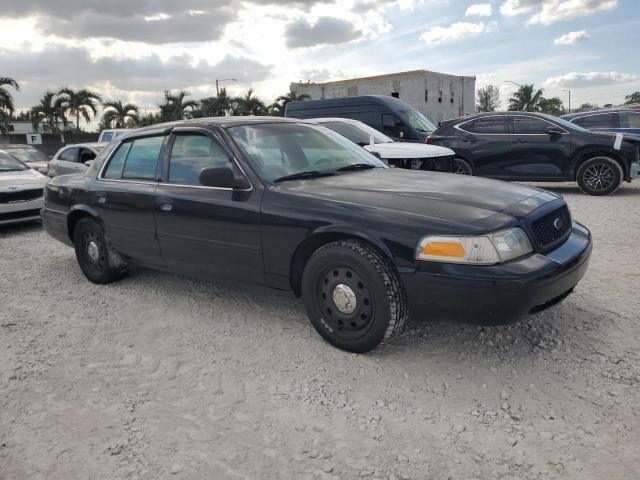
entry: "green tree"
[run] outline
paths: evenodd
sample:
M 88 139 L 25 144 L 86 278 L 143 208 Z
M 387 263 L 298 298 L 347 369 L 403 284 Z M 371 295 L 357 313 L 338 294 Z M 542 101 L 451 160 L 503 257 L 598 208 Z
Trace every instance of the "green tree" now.
M 625 96 L 625 104 L 635 104 L 640 103 L 640 91 L 636 91 L 629 95 Z M 3 79 L 0 79 L 0 85 L 2 80 Z
M 167 89 L 164 93 L 165 101 L 159 105 L 161 121 L 166 121 L 181 120 L 185 118 L 191 118 L 194 112 L 199 106 L 199 102 L 195 100 L 188 100 L 185 98 L 191 95 L 188 91 L 181 90 L 174 94 Z
M 477 90 L 476 97 L 476 110 L 479 112 L 491 112 L 495 111 L 499 108 L 500 104 L 500 93 L 498 87 L 494 85 L 487 85 L 486 87 L 482 87 Z
M 231 106 L 234 115 L 243 115 L 248 116 L 265 115 L 269 112 L 264 102 L 254 95 L 254 91 L 251 87 L 245 95 L 232 99 Z
M 538 106 L 540 112 L 545 113 L 552 115 L 557 116 L 563 115 L 566 111 L 563 104 L 562 100 L 558 97 L 553 97 L 551 98 L 543 98 L 539 101 Z
M 88 124 L 91 120 L 92 116 L 96 116 L 98 104 L 101 98 L 100 95 L 88 89 L 82 89 L 75 91 L 67 86 L 58 90 L 58 97 L 63 110 L 75 118 L 75 127 L 78 132 L 80 129 L 80 120 L 81 116 Z
M 7 87 L 11 87 L 18 91 L 19 91 L 19 84 L 14 79 L 7 77 L 0 77 L 0 132 L 5 133 L 7 130 L 7 124 L 14 112 L 15 108 L 12 94 L 8 91 Z
M 103 112 L 102 125 L 108 128 L 123 128 L 128 125 L 135 125 L 139 118 L 139 109 L 137 105 L 130 103 L 123 104 L 120 100 L 103 102 L 104 111 Z
M 509 106 L 508 110 L 513 111 L 526 111 L 535 112 L 540 111 L 540 102 L 544 99 L 543 94 L 543 89 L 535 89 L 533 84 L 525 84 L 518 89 L 512 96 L 509 102 Z
M 51 132 L 58 132 L 59 130 L 58 125 L 61 120 L 66 125 L 66 120 L 64 116 L 64 110 L 61 99 L 57 98 L 55 93 L 51 91 L 47 91 L 40 100 L 40 103 L 31 109 L 31 119 L 34 130 L 38 130 L 42 124 L 43 128 Z
M 216 96 L 207 97 L 200 100 L 200 109 L 199 114 L 204 117 L 224 116 L 231 110 L 232 98 L 228 96 L 227 92 L 225 88 L 221 88 L 219 92 Z
M 155 113 L 151 112 L 147 113 L 146 112 L 138 116 L 138 120 L 136 126 L 143 127 L 152 125 L 163 122 L 161 118 L 160 113 Z
M 592 111 L 600 109 L 600 108 L 597 104 L 587 103 L 589 102 L 581 104 L 576 110 L 575 108 L 574 113 L 576 113 Z
M 287 94 L 281 95 L 276 98 L 275 102 L 268 107 L 269 113 L 274 116 L 284 116 L 285 108 L 288 103 L 293 102 L 309 100 L 312 99 L 310 95 L 305 93 L 297 94 L 296 90 L 291 89 Z

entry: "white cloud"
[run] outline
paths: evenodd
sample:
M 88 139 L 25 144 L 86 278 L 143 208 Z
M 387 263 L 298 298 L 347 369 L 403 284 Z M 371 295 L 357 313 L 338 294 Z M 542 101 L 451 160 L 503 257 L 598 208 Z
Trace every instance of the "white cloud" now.
M 492 5 L 489 3 L 484 3 L 482 4 L 474 4 L 468 7 L 466 11 L 465 16 L 491 16 L 492 12 Z
M 546 0 L 543 5 L 541 11 L 529 19 L 528 23 L 533 24 L 541 24 L 548 25 L 560 21 L 572 19 L 593 14 L 600 11 L 611 10 L 617 6 L 619 0 Z
M 545 87 L 572 87 L 576 88 L 628 83 L 640 80 L 640 76 L 635 74 L 626 74 L 613 71 L 611 72 L 573 72 L 560 76 L 549 78 L 544 82 Z
M 570 32 L 559 37 L 554 40 L 554 44 L 559 45 L 572 45 L 579 42 L 586 40 L 590 37 L 588 33 L 584 30 L 579 31 Z
M 468 37 L 491 32 L 496 30 L 497 26 L 495 22 L 480 22 L 476 23 L 466 22 L 457 22 L 445 27 L 434 27 L 420 35 L 420 40 L 423 40 L 430 44 L 438 44 L 457 40 Z
M 593 14 L 600 11 L 610 10 L 614 8 L 618 5 L 618 0 L 504 0 L 500 7 L 500 12 L 505 16 L 510 17 L 538 10 L 528 21 L 529 24 L 541 24 L 548 25 L 560 21 L 572 19 Z

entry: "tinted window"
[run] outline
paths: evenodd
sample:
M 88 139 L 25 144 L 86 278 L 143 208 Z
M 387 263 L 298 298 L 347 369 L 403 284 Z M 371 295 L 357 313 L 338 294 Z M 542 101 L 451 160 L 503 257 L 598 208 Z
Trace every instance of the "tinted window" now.
M 394 137 L 400 137 L 401 130 L 405 130 L 404 134 L 409 133 L 406 131 L 406 127 L 403 122 L 394 115 L 388 114 L 382 114 L 382 118 L 383 132 L 387 135 Z
M 26 148 L 12 148 L 9 150 L 10 154 L 17 158 L 21 161 L 26 163 L 40 161 L 48 161 L 47 156 L 39 150 L 32 148 L 24 147 Z
M 544 121 L 534 117 L 513 116 L 513 126 L 515 134 L 545 134 L 547 127 L 551 126 L 550 124 Z
M 83 163 L 87 161 L 95 159 L 96 155 L 93 151 L 90 150 L 85 148 L 81 148 L 80 151 L 80 163 Z
M 591 115 L 574 120 L 574 124 L 575 123 L 583 127 L 588 129 L 603 128 L 615 128 L 615 114 L 611 113 L 607 114 L 603 114 Z
M 59 160 L 71 162 L 76 162 L 77 158 L 78 148 L 74 147 L 73 148 L 69 148 L 61 152 L 58 158 Z
M 113 135 L 113 132 L 104 132 L 102 137 L 102 141 L 104 142 L 108 142 L 112 139 Z
M 209 137 L 203 135 L 191 134 L 178 134 L 175 138 L 171 154 L 169 166 L 169 182 L 173 183 L 193 185 L 200 185 L 199 176 L 201 171 L 206 168 L 230 167 L 231 165 L 229 157 L 219 144 Z
M 620 124 L 620 128 L 640 128 L 640 112 L 619 112 Z
M 154 180 L 155 176 L 158 158 L 165 136 L 158 136 L 156 137 L 147 137 L 134 140 L 132 145 L 128 153 L 123 171 L 122 178 L 133 179 Z
M 103 173 L 103 178 L 112 179 L 119 179 L 121 178 L 124 165 L 127 155 L 132 144 L 132 142 L 128 142 L 121 145 L 112 157 L 110 162 L 104 174 Z
M 503 117 L 490 117 L 477 119 L 471 124 L 462 125 L 462 128 L 473 133 L 482 134 L 508 134 L 507 123 L 507 116 Z

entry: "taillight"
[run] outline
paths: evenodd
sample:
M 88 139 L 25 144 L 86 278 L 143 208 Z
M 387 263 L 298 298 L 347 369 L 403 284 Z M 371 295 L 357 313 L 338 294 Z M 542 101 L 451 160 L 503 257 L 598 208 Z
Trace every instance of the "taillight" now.
M 428 144 L 433 144 L 435 143 L 434 139 L 430 136 L 427 136 L 425 140 L 425 143 Z

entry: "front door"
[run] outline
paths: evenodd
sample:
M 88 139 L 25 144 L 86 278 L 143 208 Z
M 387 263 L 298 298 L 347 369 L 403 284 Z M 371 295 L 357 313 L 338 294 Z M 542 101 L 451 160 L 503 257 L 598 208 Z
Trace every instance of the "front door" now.
M 251 188 L 244 190 L 201 186 L 198 175 L 205 168 L 229 167 L 234 169 L 234 160 L 213 132 L 203 129 L 180 128 L 173 131 L 168 163 L 163 172 L 163 182 L 159 184 L 156 194 L 156 213 L 157 233 L 163 257 L 167 266 L 188 275 L 212 279 L 221 277 L 260 284 L 264 283 L 263 263 L 260 239 L 260 202 L 261 192 Z
M 571 154 L 571 134 L 563 128 L 538 117 L 514 114 L 510 115 L 512 122 L 512 144 L 513 160 L 505 169 L 505 173 L 511 178 L 534 181 L 555 180 L 564 178 L 569 166 Z M 553 133 L 548 132 L 550 127 L 555 128 Z
M 56 176 L 68 174 L 79 173 L 82 171 L 78 159 L 79 147 L 68 147 L 61 151 L 56 158 L 51 164 L 52 167 L 51 176 Z
M 156 171 L 159 157 L 164 144 L 169 138 L 163 134 L 134 138 L 121 144 L 111 157 L 96 181 L 92 193 L 92 202 L 104 223 L 106 233 L 117 251 L 139 263 L 155 266 L 164 266 L 155 232 L 155 211 L 156 205 L 155 196 L 158 183 Z

